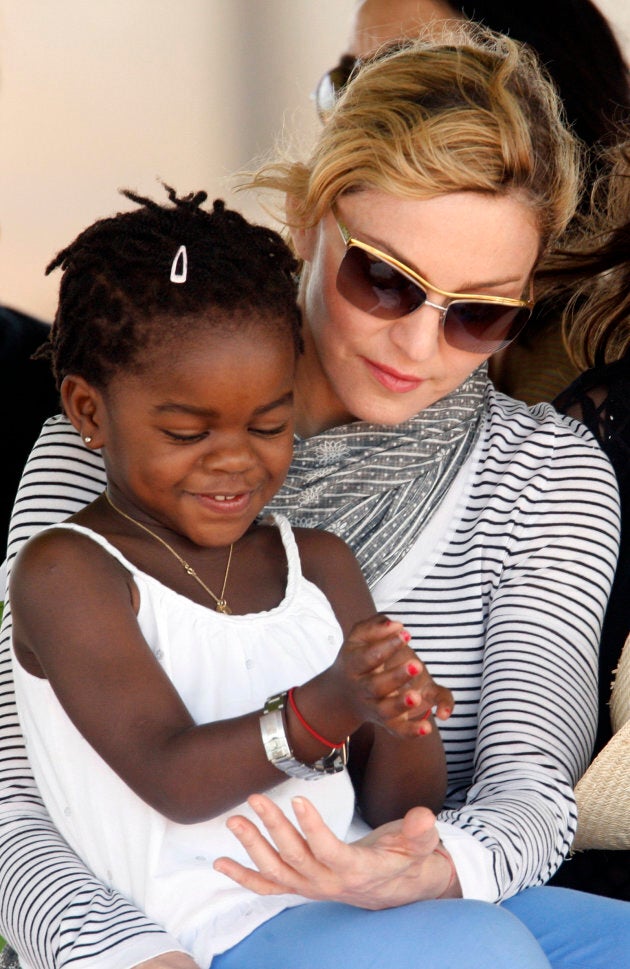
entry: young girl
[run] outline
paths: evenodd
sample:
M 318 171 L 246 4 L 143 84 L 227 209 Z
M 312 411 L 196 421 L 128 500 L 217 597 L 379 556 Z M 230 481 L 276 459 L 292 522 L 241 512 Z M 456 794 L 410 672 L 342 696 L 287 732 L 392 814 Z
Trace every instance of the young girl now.
M 245 798 L 266 789 L 285 811 L 304 790 L 339 837 L 347 835 L 354 808 L 353 787 L 345 768 L 351 734 L 349 768 L 362 814 L 372 825 L 395 819 L 417 803 L 438 810 L 445 792 L 445 765 L 439 734 L 431 725 L 431 707 L 445 720 L 453 704 L 449 690 L 436 686 L 410 647 L 403 625 L 378 615 L 358 623 L 375 609 L 355 559 L 341 540 L 321 531 L 291 530 L 286 519 L 260 520 L 260 513 L 283 482 L 292 457 L 294 369 L 301 342 L 292 255 L 274 231 L 250 225 L 217 201 L 211 214 L 201 208 L 205 193 L 179 200 L 170 189 L 171 207 L 125 193 L 142 207 L 91 226 L 50 265 L 65 270 L 51 343 L 53 363 L 66 413 L 89 449 L 101 449 L 108 475 L 105 494 L 61 526 L 43 531 L 27 544 L 15 565 L 11 588 L 17 690 L 30 755 L 49 809 L 67 839 L 100 878 L 122 891 L 173 932 L 202 967 L 269 918 L 301 898 L 260 898 L 233 884 L 212 865 L 217 856 L 235 849 L 224 822 L 234 807 L 254 818 Z M 435 857 L 435 884 L 447 896 L 454 882 L 451 865 L 439 849 L 431 812 L 421 815 Z

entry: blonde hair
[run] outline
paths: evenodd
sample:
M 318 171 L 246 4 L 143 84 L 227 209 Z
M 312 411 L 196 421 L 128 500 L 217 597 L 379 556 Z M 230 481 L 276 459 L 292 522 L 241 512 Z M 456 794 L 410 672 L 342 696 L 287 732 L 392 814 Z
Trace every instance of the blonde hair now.
M 624 356 L 630 348 L 630 131 L 627 140 L 609 150 L 606 157 L 611 169 L 596 182 L 592 195 L 590 216 L 583 229 L 583 236 L 573 248 L 561 254 L 557 264 L 565 278 L 565 285 L 572 286 L 572 297 L 563 315 L 563 332 L 569 355 L 579 369 L 587 369 L 597 364 L 614 362 Z
M 451 25 L 438 41 L 434 31 L 425 38 L 386 49 L 362 65 L 333 109 L 307 161 L 284 160 L 264 166 L 249 182 L 249 187 L 279 190 L 291 200 L 291 223 L 304 227 L 316 224 L 339 196 L 371 187 L 399 197 L 428 198 L 447 193 L 470 191 L 498 194 L 518 191 L 536 215 L 544 248 L 561 233 L 575 210 L 579 184 L 577 143 L 563 123 L 561 103 L 532 51 L 515 41 L 471 24 Z

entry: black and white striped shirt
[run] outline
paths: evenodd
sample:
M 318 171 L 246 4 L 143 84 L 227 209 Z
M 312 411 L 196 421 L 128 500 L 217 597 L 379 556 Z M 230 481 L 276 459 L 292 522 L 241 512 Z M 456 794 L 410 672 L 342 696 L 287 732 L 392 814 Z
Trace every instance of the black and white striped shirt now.
M 390 577 L 374 590 L 377 604 L 404 622 L 435 679 L 452 688 L 457 704 L 452 718 L 441 727 L 449 768 L 449 792 L 439 823 L 441 836 L 454 857 L 465 896 L 499 900 L 533 884 L 545 883 L 565 856 L 577 825 L 572 786 L 589 761 L 596 720 L 597 643 L 617 555 L 619 515 L 616 485 L 609 463 L 586 429 L 542 404 L 531 410 L 490 390 L 485 424 L 478 446 L 424 535 L 399 567 L 401 580 L 392 595 Z M 95 969 L 122 969 L 179 946 L 115 893 L 94 880 L 56 834 L 43 807 L 27 763 L 12 693 L 9 615 L 0 642 L 0 929 L 18 947 L 24 965 L 47 969 L 78 964 Z M 54 418 L 45 427 L 27 466 L 15 506 L 9 545 L 9 565 L 23 542 L 38 528 L 67 517 L 102 491 L 106 480 L 99 455 L 88 451 L 64 418 Z

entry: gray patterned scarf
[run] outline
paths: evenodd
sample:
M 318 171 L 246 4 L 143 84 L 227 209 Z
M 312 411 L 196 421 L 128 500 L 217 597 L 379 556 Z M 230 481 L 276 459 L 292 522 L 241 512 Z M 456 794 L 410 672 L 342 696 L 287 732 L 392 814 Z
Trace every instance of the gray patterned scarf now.
M 484 410 L 484 393 L 487 383 L 487 368 L 484 363 L 454 391 L 407 421 L 391 427 L 359 421 L 330 429 L 305 440 L 296 439 L 294 459 L 286 483 L 268 506 L 268 510 L 285 514 L 295 526 L 324 528 L 343 538 L 354 551 L 370 586 L 395 566 L 404 556 L 437 508 L 472 449 L 480 431 Z

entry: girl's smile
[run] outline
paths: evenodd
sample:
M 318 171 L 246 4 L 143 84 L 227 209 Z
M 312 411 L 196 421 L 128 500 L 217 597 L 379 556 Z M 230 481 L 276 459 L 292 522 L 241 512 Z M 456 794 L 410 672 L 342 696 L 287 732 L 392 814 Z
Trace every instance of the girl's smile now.
M 282 334 L 245 325 L 240 333 L 231 329 L 194 328 L 188 340 L 151 352 L 140 373 L 119 373 L 98 397 L 99 441 L 107 468 L 112 498 L 124 511 L 150 527 L 160 526 L 200 546 L 224 546 L 241 537 L 283 482 L 292 458 L 294 349 Z

